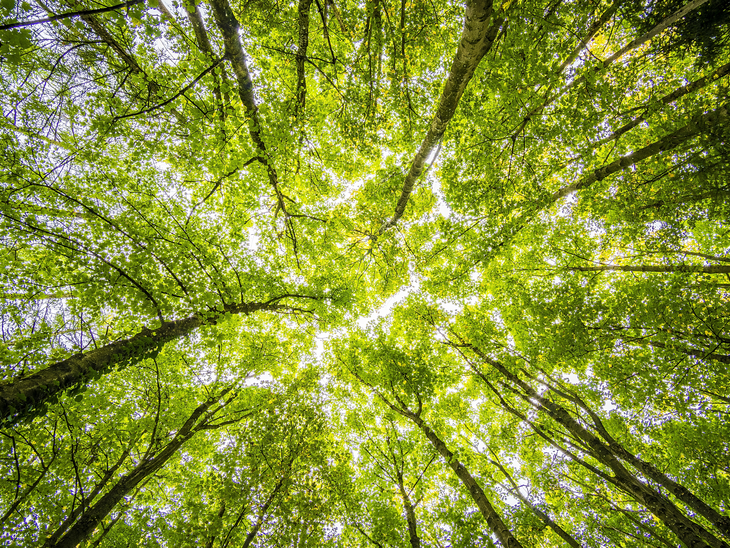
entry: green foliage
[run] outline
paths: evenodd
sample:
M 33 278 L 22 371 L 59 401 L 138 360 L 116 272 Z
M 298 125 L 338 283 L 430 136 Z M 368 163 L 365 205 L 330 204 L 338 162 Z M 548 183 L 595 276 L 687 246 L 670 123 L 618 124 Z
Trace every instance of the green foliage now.
M 56 547 L 97 513 L 99 519 L 80 536 L 80 546 L 333 547 L 500 546 L 499 526 L 485 516 L 484 500 L 522 547 L 723 545 L 729 541 L 730 241 L 727 1 L 709 0 L 646 42 L 634 41 L 686 4 L 672 0 L 613 2 L 581 0 L 542 4 L 516 0 L 494 5 L 488 24 L 503 18 L 493 47 L 479 63 L 461 98 L 442 97 L 465 24 L 464 4 L 393 0 L 229 3 L 241 30 L 229 31 L 219 18 L 228 1 L 159 0 L 91 14 L 109 4 L 0 1 L 0 145 L 0 504 L 1 544 Z M 459 105 L 410 193 L 404 215 L 386 231 L 408 172 L 442 100 Z M 157 331 L 186 318 L 194 327 L 161 338 Z M 96 351 L 114 353 L 102 367 L 79 365 Z

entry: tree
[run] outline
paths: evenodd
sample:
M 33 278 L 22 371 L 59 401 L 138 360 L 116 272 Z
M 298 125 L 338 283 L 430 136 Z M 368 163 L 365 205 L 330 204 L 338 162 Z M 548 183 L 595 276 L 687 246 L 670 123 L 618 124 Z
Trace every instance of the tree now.
M 730 340 L 728 87 L 730 11 L 721 0 L 558 0 L 551 2 L 468 0 L 463 4 L 414 0 L 323 1 L 139 0 L 112 2 L 5 0 L 0 5 L 0 373 L 0 515 L 3 542 L 33 546 L 379 547 L 558 546 L 726 547 L 730 544 L 728 427 Z

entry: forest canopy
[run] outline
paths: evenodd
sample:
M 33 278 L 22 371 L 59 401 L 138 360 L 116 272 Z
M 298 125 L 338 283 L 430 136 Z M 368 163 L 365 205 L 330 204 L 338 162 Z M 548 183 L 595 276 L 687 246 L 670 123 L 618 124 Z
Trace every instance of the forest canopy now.
M 427 0 L 0 0 L 0 543 L 6 546 L 333 548 L 604 547 L 730 547 L 730 4 L 723 0 L 468 0 L 464 3 Z

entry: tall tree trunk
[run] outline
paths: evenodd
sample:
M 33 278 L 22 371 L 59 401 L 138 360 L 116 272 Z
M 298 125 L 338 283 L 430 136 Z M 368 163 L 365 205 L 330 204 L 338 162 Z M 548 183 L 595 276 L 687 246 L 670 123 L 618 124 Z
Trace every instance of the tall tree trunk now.
M 207 412 L 229 389 L 222 394 L 208 400 L 196 408 L 172 440 L 153 457 L 143 460 L 132 470 L 126 474 L 95 504 L 80 516 L 77 522 L 51 548 L 73 548 L 88 538 L 102 521 L 124 497 L 140 483 L 163 467 L 170 458 L 174 456 L 183 444 L 191 438 L 207 424 L 212 416 Z
M 288 237 L 291 241 L 295 257 L 297 256 L 297 238 L 291 215 L 287 208 L 287 202 L 294 203 L 292 199 L 285 195 L 281 189 L 277 171 L 263 138 L 261 120 L 255 99 L 252 79 L 247 66 L 246 55 L 241 44 L 239 33 L 240 25 L 233 12 L 228 0 L 211 0 L 211 5 L 216 23 L 223 37 L 226 58 L 231 62 L 238 86 L 238 93 L 249 118 L 248 122 L 249 134 L 256 147 L 262 162 L 266 168 L 269 183 L 275 194 L 277 205 L 276 213 L 283 213 Z
M 426 135 L 412 163 L 403 183 L 402 190 L 392 218 L 383 223 L 377 234 L 382 234 L 397 223 L 404 213 L 411 193 L 428 160 L 437 148 L 465 90 L 482 58 L 490 50 L 505 19 L 501 18 L 492 19 L 493 9 L 492 0 L 469 0 L 466 7 L 464 27 L 457 50 L 436 111 L 432 119 Z
M 590 69 L 589 72 L 597 73 L 604 70 L 627 53 L 641 46 L 677 22 L 686 15 L 710 0 L 693 0 L 663 20 L 647 32 L 625 45 L 610 57 L 602 61 L 596 66 Z M 529 121 L 533 117 L 541 113 L 545 108 L 570 90 L 581 84 L 585 83 L 588 78 L 586 74 L 575 79 L 552 95 L 548 95 L 542 103 L 530 110 L 516 130 L 512 135 L 512 139 L 516 139 Z M 564 69 L 566 65 L 564 64 L 562 68 Z
M 506 548 L 521 548 L 522 546 L 512 533 L 491 504 L 483 490 L 464 465 L 458 461 L 446 445 L 430 427 L 416 414 L 405 415 L 412 420 L 422 431 L 438 452 L 443 457 L 466 488 L 482 514 L 491 530 L 497 537 L 502 545 Z
M 242 548 L 248 548 L 253 541 L 263 523 L 267 511 L 270 506 L 283 485 L 285 477 L 278 482 L 261 509 L 261 510 L 253 527 L 242 544 Z
M 686 517 L 666 496 L 642 482 L 627 470 L 610 449 L 596 436 L 591 433 L 575 420 L 566 409 L 542 396 L 499 362 L 490 358 L 473 345 L 464 345 L 469 348 L 485 362 L 489 364 L 523 392 L 522 398 L 532 402 L 577 438 L 586 444 L 594 457 L 612 470 L 618 485 L 648 509 L 671 530 L 689 548 L 702 548 L 706 547 L 723 548 L 730 548 L 725 542 L 717 538 L 703 527 Z M 483 373 L 471 365 L 480 378 L 485 379 Z
M 652 272 L 675 273 L 706 273 L 713 274 L 730 273 L 730 265 L 693 265 L 679 264 L 677 265 L 637 265 L 633 266 L 613 265 L 602 265 L 579 267 L 567 267 L 568 270 L 575 271 L 591 272 L 610 271 L 637 272 Z
M 411 548 L 421 548 L 421 542 L 417 532 L 417 522 L 415 514 L 415 509 L 405 488 L 403 481 L 402 475 L 398 471 L 397 476 L 399 490 L 403 504 L 408 527 L 409 537 Z
M 566 186 L 555 192 L 548 200 L 546 206 L 571 193 L 590 186 L 597 181 L 603 180 L 610 175 L 626 169 L 645 159 L 665 151 L 674 149 L 693 137 L 710 130 L 716 126 L 728 123 L 728 104 L 724 104 L 716 109 L 701 115 L 695 116 L 688 124 L 659 140 L 598 169 L 576 182 Z
M 299 29 L 298 48 L 296 56 L 297 78 L 297 82 L 295 94 L 296 100 L 295 115 L 297 116 L 304 111 L 306 103 L 307 86 L 306 82 L 305 63 L 309 39 L 309 13 L 312 0 L 299 0 L 298 7 L 298 25 Z
M 251 137 L 267 170 L 269 182 L 276 194 L 279 208 L 286 213 L 285 199 L 279 187 L 278 174 L 272 161 L 262 135 L 262 125 L 257 104 L 255 100 L 253 82 L 247 66 L 246 56 L 242 47 L 239 36 L 240 26 L 227 0 L 212 0 L 211 5 L 217 25 L 223 37 L 226 58 L 231 62 L 238 86 L 239 96 L 249 118 L 248 128 Z
M 131 452 L 135 439 L 133 439 L 122 453 L 114 465 L 106 471 L 94 488 L 68 516 L 54 532 L 51 536 L 49 536 L 43 546 L 46 547 L 51 547 L 57 542 L 73 523 L 93 501 L 107 484 L 114 476 L 117 470 L 121 467 L 128 457 Z
M 144 328 L 138 333 L 130 338 L 114 342 L 82 354 L 77 354 L 51 365 L 17 381 L 0 385 L 0 423 L 13 424 L 39 408 L 51 398 L 68 388 L 90 381 L 93 376 L 108 373 L 113 366 L 129 361 L 136 362 L 159 351 L 165 343 L 181 338 L 203 325 L 213 325 L 226 314 L 249 314 L 255 311 L 265 310 L 274 311 L 285 307 L 273 303 L 279 299 L 275 299 L 266 303 L 246 303 L 235 305 L 226 305 L 223 311 L 212 317 L 201 314 L 196 314 L 187 318 L 166 322 L 160 327 L 154 330 Z
M 647 105 L 645 113 L 635 118 L 618 129 L 608 136 L 592 144 L 592 148 L 598 147 L 617 139 L 649 118 L 654 113 L 662 107 L 670 104 L 682 97 L 703 88 L 730 73 L 730 63 L 726 63 L 712 72 L 690 83 L 683 85 L 666 95 Z
M 505 548 L 523 548 L 520 543 L 491 504 L 483 490 L 464 465 L 458 461 L 446 445 L 430 427 L 421 419 L 422 406 L 419 398 L 419 407 L 415 412 L 407 408 L 396 395 L 396 400 L 401 406 L 394 404 L 371 384 L 367 382 L 355 371 L 350 369 L 354 376 L 362 383 L 370 388 L 376 396 L 395 412 L 410 420 L 421 429 L 427 438 L 464 485 L 485 519 L 490 529 L 495 535 Z
M 570 546 L 574 548 L 581 548 L 581 544 L 569 534 L 548 515 L 533 504 L 524 496 L 519 492 L 519 487 L 511 476 L 507 471 L 499 462 L 490 459 L 488 460 L 502 472 L 513 487 L 512 493 L 530 509 L 545 525 L 549 527 Z
M 212 47 L 209 38 L 199 7 L 194 0 L 187 0 L 183 5 L 194 32 L 199 49 L 208 57 L 210 61 L 216 61 L 217 56 Z M 218 105 L 219 115 L 219 120 L 221 124 L 221 130 L 225 136 L 225 107 L 218 77 L 217 71 L 213 71 L 212 75 L 214 80 L 214 84 L 213 91 Z M 224 70 L 222 66 L 220 68 L 221 74 L 225 80 Z
M 557 393 L 576 403 L 589 414 L 599 435 L 607 442 L 608 446 L 616 456 L 629 463 L 646 477 L 667 489 L 671 494 L 711 522 L 725 537 L 730 538 L 730 518 L 722 515 L 686 488 L 669 477 L 651 464 L 638 457 L 623 446 L 608 432 L 599 416 L 587 405 L 583 399 L 574 394 L 568 395 L 551 387 Z

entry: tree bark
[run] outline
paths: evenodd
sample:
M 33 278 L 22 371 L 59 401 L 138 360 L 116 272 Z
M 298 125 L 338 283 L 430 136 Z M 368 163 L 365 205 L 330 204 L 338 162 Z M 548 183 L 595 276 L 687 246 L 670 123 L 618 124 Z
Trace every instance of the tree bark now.
M 293 246 L 295 255 L 297 251 L 296 235 L 290 214 L 287 209 L 287 201 L 294 202 L 282 192 L 277 172 L 263 139 L 261 121 L 253 90 L 253 82 L 247 66 L 246 57 L 239 36 L 240 25 L 232 10 L 228 0 L 210 0 L 217 26 L 222 34 L 226 57 L 231 62 L 238 86 L 238 93 L 249 118 L 248 125 L 250 136 L 259 153 L 266 168 L 268 179 L 276 197 L 277 205 L 277 214 L 280 210 L 284 214 L 287 232 Z
M 446 461 L 467 489 L 485 519 L 491 530 L 497 537 L 502 545 L 506 548 L 521 548 L 522 546 L 512 533 L 491 504 L 483 490 L 464 465 L 458 461 L 442 440 L 425 423 L 419 416 L 412 414 L 407 416 L 421 429 L 437 451 Z
M 194 32 L 199 49 L 208 56 L 211 61 L 215 60 L 217 56 L 212 47 L 209 38 L 199 7 L 194 0 L 186 0 L 183 4 Z M 222 133 L 225 137 L 225 106 L 217 73 L 214 69 L 212 73 L 214 81 L 214 86 L 213 90 L 219 110 L 219 118 Z M 222 78 L 226 79 L 223 67 L 221 65 L 220 69 Z
M 482 58 L 491 48 L 504 21 L 504 18 L 492 19 L 493 9 L 492 0 L 469 0 L 466 7 L 464 27 L 458 47 L 436 111 L 433 117 L 426 135 L 412 163 L 404 181 L 401 193 L 392 218 L 383 223 L 377 234 L 382 234 L 396 224 L 403 215 L 411 193 L 427 162 L 438 146 L 465 90 Z
M 576 540 L 544 512 L 534 505 L 524 496 L 520 492 L 518 486 L 506 469 L 499 463 L 499 462 L 491 460 L 488 460 L 502 472 L 513 487 L 512 493 L 527 506 L 531 509 L 534 514 L 547 526 L 549 527 L 570 546 L 574 548 L 581 548 L 580 543 Z
M 59 541 L 52 545 L 51 548 L 73 548 L 89 537 L 100 523 L 127 494 L 141 482 L 162 468 L 171 457 L 175 455 L 181 446 L 205 426 L 210 419 L 209 410 L 228 390 L 222 394 L 208 400 L 196 408 L 172 440 L 153 457 L 142 461 L 132 470 L 123 476 L 94 506 L 87 510 Z
M 38 409 L 52 397 L 68 388 L 87 382 L 95 375 L 108 373 L 113 366 L 129 361 L 136 362 L 159 351 L 165 343 L 181 338 L 203 325 L 213 325 L 227 313 L 234 314 L 249 314 L 255 311 L 266 310 L 273 311 L 285 308 L 270 301 L 266 303 L 245 303 L 237 305 L 226 305 L 224 310 L 211 317 L 201 314 L 165 323 L 155 330 L 144 328 L 137 334 L 127 339 L 113 342 L 97 349 L 75 355 L 51 365 L 17 381 L 0 385 L 0 421 L 10 426 L 25 417 L 32 411 Z
M 670 529 L 689 548 L 702 548 L 706 547 L 723 548 L 730 548 L 725 542 L 717 538 L 703 527 L 688 518 L 664 495 L 642 482 L 627 470 L 610 449 L 596 436 L 591 433 L 575 420 L 566 409 L 542 396 L 499 362 L 490 358 L 473 345 L 467 344 L 478 356 L 524 392 L 524 398 L 535 402 L 538 407 L 589 447 L 593 456 L 613 471 L 617 485 L 618 485 L 648 509 Z M 477 374 L 483 379 L 483 374 L 477 370 Z
M 415 510 L 413 505 L 403 483 L 402 475 L 399 472 L 397 476 L 398 480 L 398 485 L 404 508 L 408 529 L 411 548 L 421 548 L 421 542 L 417 532 L 417 522 L 415 514 Z
M 568 270 L 575 271 L 593 272 L 606 271 L 641 272 L 689 273 L 706 273 L 713 274 L 730 273 L 730 265 L 711 265 L 707 266 L 701 265 L 692 265 L 680 264 L 678 265 L 637 265 L 633 266 L 611 265 L 603 265 L 580 267 L 568 267 Z
M 103 476 L 95 486 L 91 493 L 82 500 L 78 507 L 76 507 L 46 541 L 43 546 L 46 547 L 51 547 L 59 540 L 77 518 L 89 505 L 93 501 L 112 478 L 116 472 L 123 464 L 131 452 L 133 443 L 131 442 L 122 453 L 114 465 L 105 472 Z
M 716 109 L 701 115 L 696 116 L 685 126 L 649 145 L 640 149 L 594 171 L 587 176 L 572 184 L 566 186 L 554 193 L 548 200 L 548 205 L 571 193 L 590 186 L 597 181 L 603 180 L 610 175 L 628 168 L 645 159 L 665 151 L 673 149 L 695 136 L 708 131 L 714 127 L 728 123 L 728 104 L 724 104 Z
M 609 433 L 598 415 L 580 398 L 576 398 L 577 403 L 588 412 L 599 434 L 606 442 L 615 455 L 630 464 L 648 478 L 663 486 L 678 499 L 711 522 L 725 536 L 730 539 L 730 518 L 722 515 L 683 486 L 672 479 L 649 463 L 636 456 L 615 440 Z
M 522 548 L 521 544 L 514 536 L 492 505 L 481 487 L 471 475 L 464 465 L 460 463 L 446 445 L 428 425 L 420 417 L 422 409 L 421 401 L 419 397 L 419 406 L 416 412 L 410 410 L 396 396 L 396 400 L 400 403 L 401 407 L 393 403 L 372 385 L 367 382 L 354 370 L 350 369 L 354 376 L 362 383 L 369 387 L 378 398 L 394 411 L 411 421 L 422 430 L 437 451 L 446 461 L 466 488 L 485 519 L 490 529 L 495 535 L 505 548 Z
M 299 30 L 298 48 L 296 57 L 297 75 L 297 82 L 295 94 L 296 100 L 295 115 L 298 115 L 305 110 L 307 89 L 305 70 L 305 61 L 309 40 L 309 13 L 312 0 L 299 0 L 298 7 L 298 14 L 299 18 L 298 22 Z
M 283 477 L 276 485 L 274 489 L 262 507 L 256 522 L 244 541 L 241 548 L 248 548 L 253 541 L 263 523 L 264 518 L 267 511 L 276 496 L 283 485 L 284 481 Z
M 662 106 L 668 105 L 680 98 L 688 94 L 703 88 L 730 73 L 730 63 L 727 63 L 705 76 L 685 85 L 681 86 L 670 93 L 662 97 L 656 102 L 656 106 L 648 105 L 644 114 L 627 123 L 615 131 L 607 137 L 593 144 L 592 148 L 598 147 L 617 139 L 632 129 L 648 119 L 648 117 Z

